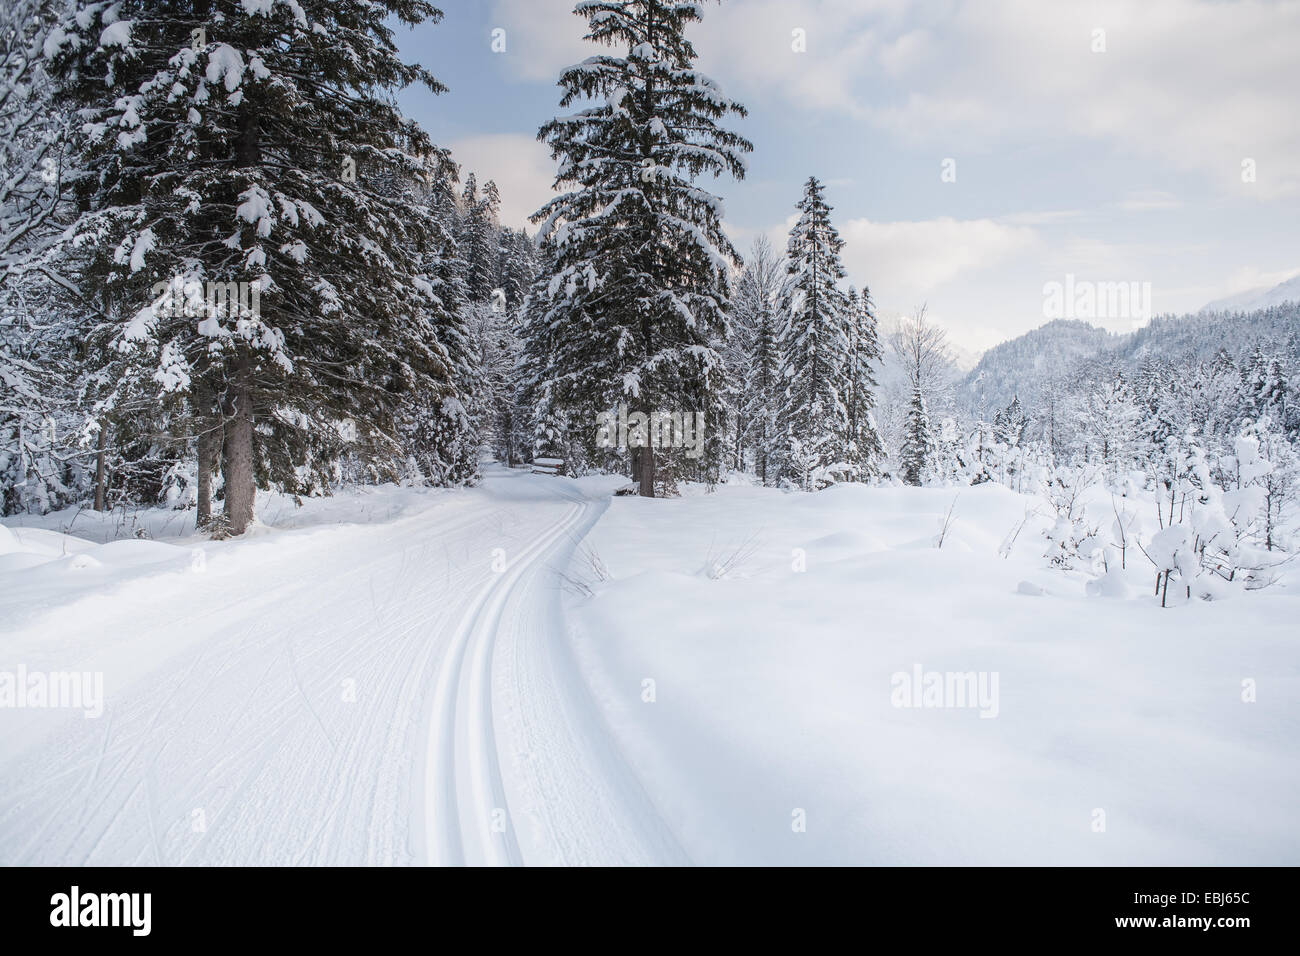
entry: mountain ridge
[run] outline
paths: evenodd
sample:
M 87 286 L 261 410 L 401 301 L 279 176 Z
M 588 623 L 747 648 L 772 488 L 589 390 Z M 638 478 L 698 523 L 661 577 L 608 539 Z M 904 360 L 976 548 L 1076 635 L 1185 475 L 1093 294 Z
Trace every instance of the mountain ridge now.
M 1054 320 L 986 351 L 972 370 L 958 381 L 955 389 L 957 401 L 977 417 L 988 419 L 1007 406 L 1015 395 L 1033 399 L 1090 363 L 1107 362 L 1132 370 L 1147 360 L 1184 361 L 1208 358 L 1222 351 L 1238 362 L 1257 344 L 1287 344 L 1300 350 L 1300 300 L 1287 300 L 1252 311 L 1206 310 L 1191 314 L 1157 316 L 1132 333 L 1112 333 L 1081 320 Z
M 1289 302 L 1300 302 L 1300 273 L 1273 286 L 1261 287 L 1234 294 L 1211 302 L 1202 307 L 1201 312 L 1230 311 L 1250 312 Z

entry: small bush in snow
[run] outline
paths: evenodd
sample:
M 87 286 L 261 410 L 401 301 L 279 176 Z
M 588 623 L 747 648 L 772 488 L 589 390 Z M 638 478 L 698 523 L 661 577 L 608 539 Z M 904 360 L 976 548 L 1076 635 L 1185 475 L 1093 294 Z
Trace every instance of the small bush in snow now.
M 1086 468 L 1073 469 L 1064 467 L 1056 470 L 1047 483 L 1045 495 L 1055 514 L 1055 522 L 1043 532 L 1049 545 L 1045 554 L 1051 567 L 1066 570 L 1080 569 L 1090 571 L 1095 570 L 1101 545 L 1098 535 L 1098 529 L 1087 521 L 1082 502 L 1082 495 L 1096 480 L 1096 472 Z

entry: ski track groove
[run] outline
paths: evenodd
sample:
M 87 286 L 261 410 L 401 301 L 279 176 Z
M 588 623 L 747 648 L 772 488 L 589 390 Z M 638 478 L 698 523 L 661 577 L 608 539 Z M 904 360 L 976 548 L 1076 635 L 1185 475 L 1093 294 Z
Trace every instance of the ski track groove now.
M 491 665 L 496 632 L 504 604 L 539 557 L 583 514 L 584 506 L 576 503 L 559 523 L 524 548 L 481 593 L 462 620 L 438 683 L 429 738 L 435 751 L 427 765 L 436 771 L 436 778 L 429 780 L 428 810 L 431 818 L 429 861 L 446 865 L 471 864 L 518 865 L 522 860 L 506 800 L 493 729 L 491 682 Z M 494 811 L 505 810 L 505 827 L 497 839 L 492 828 Z

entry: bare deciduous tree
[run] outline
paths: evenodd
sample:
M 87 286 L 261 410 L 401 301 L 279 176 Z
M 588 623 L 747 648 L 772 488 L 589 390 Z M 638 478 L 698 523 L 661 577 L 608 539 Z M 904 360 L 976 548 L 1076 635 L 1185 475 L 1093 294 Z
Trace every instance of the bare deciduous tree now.
M 952 360 L 945 330 L 929 321 L 926 315 L 927 308 L 924 304 L 915 310 L 914 317 L 902 319 L 890 337 L 891 347 L 907 375 L 913 390 L 919 390 L 928 398 L 945 383 Z

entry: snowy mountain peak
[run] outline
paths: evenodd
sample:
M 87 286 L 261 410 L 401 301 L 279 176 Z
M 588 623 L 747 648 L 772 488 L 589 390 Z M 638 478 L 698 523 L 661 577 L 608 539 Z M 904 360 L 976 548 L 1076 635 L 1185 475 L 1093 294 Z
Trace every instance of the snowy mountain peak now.
M 1268 308 L 1287 302 L 1300 302 L 1300 274 L 1273 286 L 1258 288 L 1239 293 L 1210 302 L 1202 308 L 1202 312 L 1218 311 L 1245 312 Z

